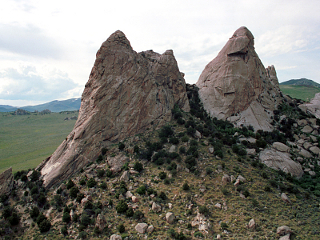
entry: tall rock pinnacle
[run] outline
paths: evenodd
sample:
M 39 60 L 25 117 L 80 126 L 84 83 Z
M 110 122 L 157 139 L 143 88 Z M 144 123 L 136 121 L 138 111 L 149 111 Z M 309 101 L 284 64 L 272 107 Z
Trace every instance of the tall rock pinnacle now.
M 101 148 L 147 130 L 150 126 L 159 127 L 171 120 L 171 110 L 176 104 L 185 111 L 189 111 L 189 104 L 186 92 L 185 80 L 179 70 L 172 50 L 168 50 L 162 55 L 151 50 L 139 53 L 134 51 L 125 35 L 120 31 L 115 31 L 102 45 L 97 53 L 95 62 L 82 96 L 81 105 L 78 119 L 73 130 L 53 154 L 50 158 L 39 165 L 45 186 L 49 187 L 66 179 L 89 163 L 95 160 L 100 153 Z
M 199 88 L 199 95 L 206 111 L 213 117 L 220 119 L 226 119 L 238 125 L 252 125 L 256 131 L 260 129 L 270 131 L 272 127 L 269 122 L 274 110 L 281 101 L 279 85 L 275 70 L 273 66 L 269 67 L 265 69 L 254 48 L 254 38 L 251 32 L 245 27 L 240 27 L 233 35 L 219 53 L 217 57 L 210 62 L 205 68 L 199 78 L 196 84 Z

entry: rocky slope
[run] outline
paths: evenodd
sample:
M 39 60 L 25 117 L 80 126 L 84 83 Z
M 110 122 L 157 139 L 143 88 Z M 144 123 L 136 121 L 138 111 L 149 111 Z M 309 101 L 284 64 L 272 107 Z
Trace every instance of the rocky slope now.
M 97 54 L 96 59 L 89 78 L 82 95 L 81 106 L 78 119 L 73 130 L 66 139 L 50 157 L 39 166 L 45 186 L 49 187 L 64 180 L 83 167 L 97 158 L 101 149 L 135 134 L 142 133 L 150 128 L 157 128 L 171 120 L 171 110 L 175 104 L 185 111 L 189 111 L 189 105 L 186 93 L 186 87 L 183 75 L 179 70 L 172 49 L 161 55 L 151 50 L 139 53 L 134 51 L 125 35 L 120 31 L 115 31 L 102 45 Z
M 275 70 L 273 66 L 269 67 L 265 69 L 254 48 L 254 38 L 251 32 L 245 27 L 241 27 L 236 31 L 216 57 L 207 65 L 200 76 L 196 85 L 199 87 L 199 91 L 200 97 L 206 111 L 208 111 L 212 117 L 216 117 L 219 119 L 227 119 L 238 126 L 253 126 L 255 130 L 263 130 L 270 131 L 273 129 L 270 123 L 273 112 L 282 99 L 280 94 L 279 85 Z

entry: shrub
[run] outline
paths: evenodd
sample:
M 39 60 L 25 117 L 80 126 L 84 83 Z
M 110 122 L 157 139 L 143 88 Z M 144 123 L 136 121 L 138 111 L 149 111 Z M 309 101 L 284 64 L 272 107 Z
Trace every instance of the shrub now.
M 137 188 L 136 192 L 140 195 L 144 195 L 146 191 L 146 189 L 145 185 L 140 186 L 139 188 Z
M 107 185 L 106 182 L 102 181 L 104 182 L 101 182 L 99 187 L 102 189 L 107 189 Z
M 104 147 L 104 148 L 101 149 L 101 154 L 104 155 L 107 153 L 108 149 Z
M 125 147 L 125 144 L 121 142 L 120 141 L 118 147 L 121 152 Z
M 97 176 L 100 178 L 102 178 L 104 176 L 105 172 L 105 170 L 103 169 L 99 169 L 97 172 Z
M 20 220 L 20 218 L 18 214 L 14 211 L 13 211 L 11 216 L 7 218 L 9 219 L 8 220 L 10 224 L 10 225 L 14 226 L 19 224 Z
M 227 223 L 221 222 L 220 226 L 222 230 L 224 230 L 228 229 L 228 227 Z
M 93 209 L 93 203 L 91 201 L 87 201 L 86 203 L 85 201 L 84 208 L 85 209 Z
M 128 206 L 126 202 L 123 200 L 121 200 L 117 205 L 116 207 L 116 211 L 119 213 L 124 213 L 128 210 Z
M 38 217 L 40 212 L 38 207 L 34 206 L 34 208 L 33 206 L 29 213 L 31 218 L 35 221 L 36 218 L 37 220 L 37 216 Z M 57 196 L 56 194 L 55 196 Z M 60 196 L 59 194 L 58 196 Z
M 167 138 L 172 135 L 173 135 L 174 132 L 173 131 L 171 127 L 172 126 L 166 125 L 162 127 L 159 132 L 159 137 L 162 138 Z
M 190 188 L 187 182 L 185 182 L 182 187 L 183 190 L 188 191 Z
M 125 228 L 123 224 L 120 224 L 118 227 L 119 234 L 120 233 L 124 233 L 125 232 Z
M 206 173 L 207 175 L 211 175 L 213 172 L 212 168 L 208 167 L 206 169 Z
M 90 188 L 95 187 L 97 183 L 96 182 L 94 178 L 90 178 L 87 183 L 88 188 Z
M 126 216 L 128 217 L 132 217 L 134 214 L 133 208 L 131 207 L 130 206 L 126 212 Z
M 101 155 L 99 155 L 97 159 L 96 160 L 96 161 L 98 164 L 102 162 L 103 160 L 103 156 Z
M 133 219 L 134 219 L 138 220 L 143 218 L 144 216 L 144 214 L 139 210 L 138 210 L 134 212 Z
M 80 201 L 84 198 L 84 194 L 82 193 L 78 193 L 76 199 L 77 202 L 80 203 L 82 202 Z
M 179 139 L 175 137 L 171 137 L 169 140 L 169 143 L 175 144 L 175 145 L 179 144 Z
M 31 195 L 38 194 L 39 192 L 38 188 L 39 187 L 35 186 L 31 189 L 31 192 L 30 190 Z
M 70 189 L 75 185 L 73 181 L 70 179 L 69 180 L 67 184 L 66 183 L 66 188 L 69 189 Z
M 209 213 L 209 211 L 207 207 L 205 206 L 200 206 L 199 209 L 199 213 L 206 215 L 210 214 Z
M 31 175 L 30 178 L 31 181 L 33 182 L 39 180 L 39 178 L 41 175 L 42 174 L 38 171 L 34 170 Z
M 82 239 L 86 239 L 87 237 L 87 233 L 85 231 L 81 231 L 79 234 L 79 238 Z
M 182 154 L 185 154 L 186 152 L 186 150 L 184 146 L 182 146 L 179 148 L 179 152 Z
M 51 227 L 51 224 L 49 220 L 45 219 L 44 220 L 39 223 L 41 224 L 38 224 L 39 229 L 41 233 L 43 233 L 49 231 Z
M 20 179 L 21 179 L 21 181 L 25 182 L 29 179 L 28 178 L 26 174 L 23 174 Z
M 67 227 L 65 224 L 61 229 L 60 232 L 61 230 L 61 234 L 63 234 L 65 236 L 68 234 Z
M 160 172 L 159 174 L 159 178 L 163 180 L 163 178 L 164 180 L 167 176 L 166 172 Z
M 142 163 L 137 161 L 138 162 L 135 162 L 134 166 L 134 170 L 139 171 L 137 172 L 141 172 L 143 169 L 143 164 Z
M 188 136 L 184 135 L 181 139 L 182 142 L 188 142 L 189 140 Z
M 86 179 L 82 178 L 79 182 L 80 185 L 82 186 L 86 185 Z
M 74 198 L 72 199 L 76 198 L 78 193 L 79 193 L 79 189 L 75 186 L 71 188 L 69 192 L 71 198 Z
M 91 222 L 91 220 L 88 214 L 84 212 L 83 212 L 81 216 L 81 220 L 80 221 L 83 226 L 87 227 Z
M 62 221 L 66 223 L 69 223 L 71 220 L 70 214 L 68 212 L 64 212 L 63 214 Z
M 11 215 L 13 211 L 13 210 L 10 206 L 6 206 L 3 211 L 2 213 L 2 217 L 6 219 L 11 216 Z
M 106 172 L 106 176 L 110 178 L 111 177 L 113 176 L 113 172 L 109 169 L 107 169 Z
M 134 147 L 134 153 L 139 154 L 140 153 L 140 149 L 136 144 Z
M 163 200 L 166 200 L 167 198 L 166 194 L 164 192 L 160 192 L 159 197 L 160 198 Z

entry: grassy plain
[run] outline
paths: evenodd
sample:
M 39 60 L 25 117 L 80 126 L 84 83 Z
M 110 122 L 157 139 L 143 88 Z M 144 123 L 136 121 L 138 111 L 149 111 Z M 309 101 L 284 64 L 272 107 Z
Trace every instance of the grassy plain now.
M 9 113 L 0 113 L 0 173 L 11 166 L 13 168 L 13 172 L 36 167 L 40 162 L 51 155 L 72 130 L 75 123 L 75 120 L 64 121 L 65 118 L 78 115 L 78 112 L 54 113 L 43 115 L 32 113 L 29 115 L 12 115 Z
M 315 93 L 316 93 L 320 92 L 320 88 L 314 87 L 290 85 L 280 85 L 280 88 L 283 93 L 292 97 L 293 98 L 301 99 L 305 101 L 310 101 L 313 97 L 314 99 Z

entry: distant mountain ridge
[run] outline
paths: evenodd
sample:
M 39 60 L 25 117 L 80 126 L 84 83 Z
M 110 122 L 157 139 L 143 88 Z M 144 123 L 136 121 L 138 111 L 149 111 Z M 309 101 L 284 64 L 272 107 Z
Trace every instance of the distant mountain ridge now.
M 53 112 L 70 111 L 80 110 L 81 100 L 81 98 L 71 98 L 73 99 L 61 100 L 63 101 L 56 100 L 46 103 L 33 106 L 15 107 L 7 105 L 0 105 L 0 112 L 9 112 L 17 110 L 18 108 L 21 109 L 32 112 L 35 111 L 41 111 L 47 109 L 48 109 Z
M 317 83 L 312 80 L 305 78 L 301 78 L 299 79 L 292 79 L 285 82 L 280 83 L 280 85 L 292 85 L 307 86 L 316 87 L 320 87 L 320 84 Z

